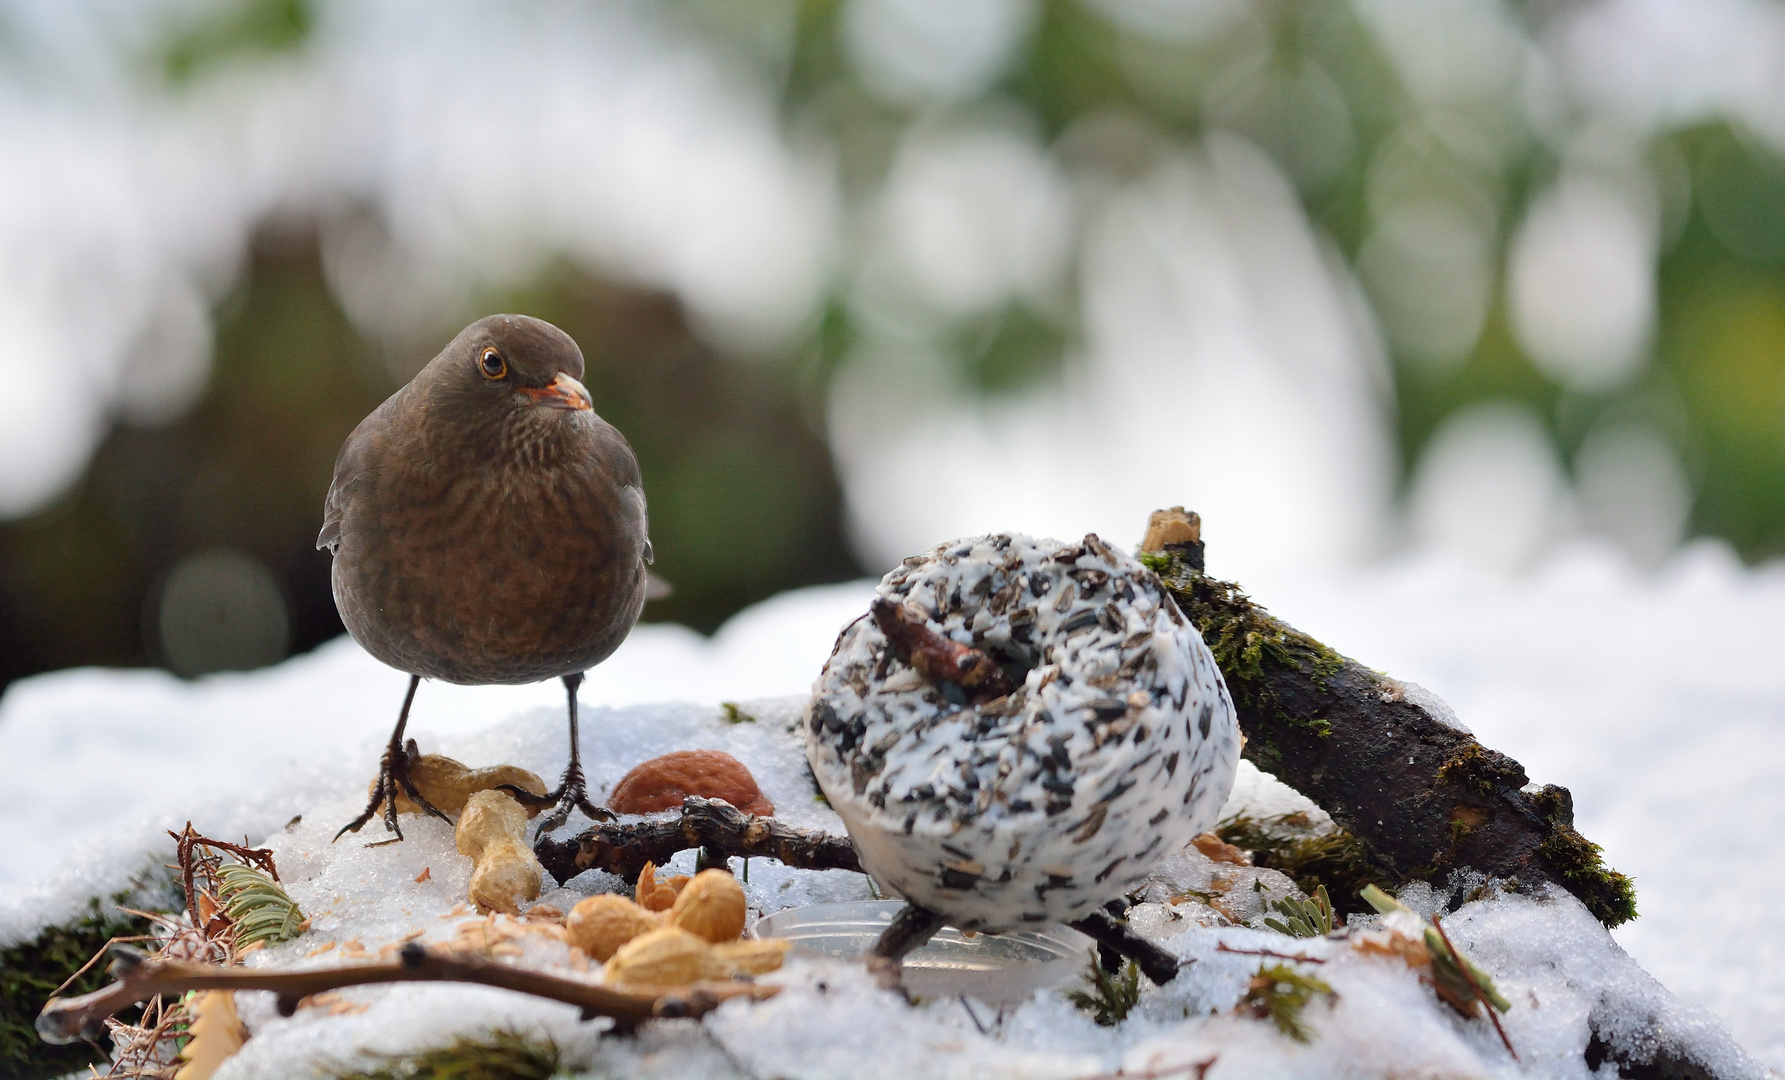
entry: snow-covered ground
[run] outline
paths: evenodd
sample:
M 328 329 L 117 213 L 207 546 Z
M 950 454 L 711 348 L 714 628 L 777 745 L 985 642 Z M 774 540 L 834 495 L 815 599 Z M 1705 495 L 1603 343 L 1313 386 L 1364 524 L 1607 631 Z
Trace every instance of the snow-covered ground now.
M 1601 548 L 1568 548 L 1526 577 L 1506 580 L 1458 563 L 1414 558 L 1312 579 L 1249 580 L 1255 596 L 1285 618 L 1357 659 L 1442 694 L 1483 741 L 1520 759 L 1535 780 L 1570 786 L 1582 831 L 1637 881 L 1642 917 L 1612 936 L 1684 1003 L 1709 1007 L 1761 1062 L 1785 1070 L 1785 925 L 1768 913 L 1785 882 L 1785 765 L 1775 751 L 1785 719 L 1785 571 L 1742 569 L 1721 547 L 1700 545 L 1646 577 Z M 404 681 L 343 640 L 270 670 L 183 683 L 152 672 L 69 671 L 17 683 L 0 704 L 0 945 L 70 916 L 87 896 L 113 889 L 168 845 L 160 830 L 181 825 L 269 842 L 315 928 L 287 952 L 354 935 L 371 947 L 423 925 L 444 934 L 468 872 L 444 824 L 416 821 L 406 844 L 376 849 L 325 841 L 360 806 Z M 1441 1011 L 1409 976 L 1374 961 L 1334 960 L 1321 973 L 1341 994 L 1331 1012 L 1313 1011 L 1316 1047 L 1299 1051 L 1258 1023 L 1201 1016 L 1231 1006 L 1251 968 L 1245 958 L 1215 955 L 1215 940 L 1258 948 L 1265 935 L 1231 929 L 1180 933 L 1168 946 L 1198 960 L 1194 976 L 1147 996 L 1128 1024 L 1102 1030 L 1051 993 L 1007 1012 L 987 1030 L 957 1002 L 896 1009 L 843 967 L 802 961 L 789 968 L 783 999 L 665 1026 L 634 1042 L 596 1044 L 565 1008 L 480 989 L 402 986 L 351 992 L 369 1012 L 274 1021 L 269 1007 L 244 1006 L 256 1034 L 235 1069 L 367 1047 L 406 1049 L 505 1020 L 536 1027 L 630 1075 L 835 1074 L 841 1062 L 899 1072 L 1082 1076 L 1102 1070 L 1159 1068 L 1220 1053 L 1219 1075 L 1324 1073 L 1344 1059 L 1366 1073 L 1390 1064 L 1366 1047 L 1393 1044 L 1402 1071 L 1501 1075 L 1513 1068 L 1490 1030 Z M 675 627 L 643 627 L 585 685 L 584 754 L 598 795 L 636 761 L 681 746 L 725 748 L 749 764 L 783 817 L 800 824 L 831 820 L 812 800 L 790 721 L 798 702 L 759 699 L 805 693 L 843 623 L 865 610 L 869 585 L 860 583 L 788 594 L 741 614 L 709 641 Z M 1588 1013 L 1617 1006 L 1716 1034 L 1711 1018 L 1670 1004 L 1571 901 L 1503 897 L 1469 905 L 1447 922 L 1516 1002 L 1506 1026 L 1535 1075 L 1585 1075 L 1577 1059 L 1545 1054 L 1584 1033 Z M 566 751 L 559 687 L 463 688 L 430 683 L 419 694 L 410 729 L 424 747 L 476 764 L 511 762 L 554 776 Z M 863 878 L 789 871 L 754 862 L 750 898 L 762 910 L 866 895 Z M 714 703 L 744 701 L 758 722 L 727 725 Z M 586 875 L 569 884 L 581 892 L 617 883 Z

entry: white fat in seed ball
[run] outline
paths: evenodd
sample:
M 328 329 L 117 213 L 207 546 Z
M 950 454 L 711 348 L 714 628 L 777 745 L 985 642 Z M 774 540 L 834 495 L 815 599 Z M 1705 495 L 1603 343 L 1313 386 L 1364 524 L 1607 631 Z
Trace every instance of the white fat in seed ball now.
M 865 616 L 845 628 L 816 686 L 807 717 L 807 755 L 825 796 L 845 821 L 865 868 L 880 882 L 964 929 L 999 931 L 1030 923 L 1073 921 L 1124 893 L 1164 857 L 1213 825 L 1233 783 L 1241 746 L 1233 706 L 1211 653 L 1149 569 L 1090 534 L 1076 545 L 1002 534 L 950 543 L 906 562 L 880 582 L 879 595 L 925 615 L 932 630 L 983 651 L 1006 670 L 1017 690 L 998 700 L 971 705 L 958 687 L 937 685 L 897 659 L 874 619 Z

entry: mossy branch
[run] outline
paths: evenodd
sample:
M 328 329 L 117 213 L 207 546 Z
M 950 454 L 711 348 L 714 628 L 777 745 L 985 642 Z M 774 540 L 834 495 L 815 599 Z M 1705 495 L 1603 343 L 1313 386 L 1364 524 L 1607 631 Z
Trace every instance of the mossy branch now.
M 1244 756 L 1315 801 L 1359 842 L 1369 866 L 1392 884 L 1440 878 L 1455 868 L 1469 867 L 1523 884 L 1554 883 L 1576 895 L 1602 923 L 1614 927 L 1636 916 L 1632 880 L 1604 865 L 1599 850 L 1574 828 L 1571 797 L 1565 788 L 1549 786 L 1530 792 L 1524 768 L 1405 698 L 1400 684 L 1335 652 L 1252 602 L 1238 586 L 1205 575 L 1199 519 L 1178 509 L 1158 512 L 1142 557 L 1200 631 L 1222 671 L 1248 740 Z M 1157 521 L 1166 515 L 1176 518 L 1170 542 L 1158 542 Z

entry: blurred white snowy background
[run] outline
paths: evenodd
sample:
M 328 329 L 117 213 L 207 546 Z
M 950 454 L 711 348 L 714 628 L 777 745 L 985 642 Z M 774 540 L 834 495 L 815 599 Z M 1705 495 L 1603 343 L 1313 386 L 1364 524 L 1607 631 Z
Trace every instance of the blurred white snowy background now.
M 14 0 L 0 8 L 0 649 L 5 679 L 72 663 L 160 664 L 186 675 L 258 666 L 324 639 L 330 618 L 306 613 L 298 581 L 326 582 L 326 561 L 292 565 L 264 541 L 136 514 L 131 473 L 103 470 L 107 445 L 195 455 L 198 440 L 146 441 L 216 413 L 270 440 L 307 401 L 303 319 L 258 322 L 256 245 L 268 234 L 307 236 L 365 401 L 316 421 L 331 454 L 347 426 L 472 316 L 553 293 L 560 281 L 668 298 L 687 348 L 785 400 L 776 422 L 827 449 L 839 502 L 830 570 L 810 567 L 796 543 L 753 588 L 666 611 L 703 629 L 785 585 L 875 574 L 946 538 L 997 529 L 1137 540 L 1147 510 L 1181 503 L 1202 513 L 1212 570 L 1364 663 L 1431 687 L 1538 780 L 1572 787 L 1582 831 L 1637 880 L 1642 916 L 1617 939 L 1684 999 L 1710 1006 L 1773 1068 L 1785 1068 L 1785 934 L 1769 907 L 1785 883 L 1785 7 L 1759 0 L 1342 0 L 1294 6 L 1244 0 L 420 3 L 413 0 Z M 247 787 L 291 760 L 371 767 L 401 681 L 339 641 L 263 675 L 210 676 L 65 672 L 14 684 L 0 698 L 0 894 L 28 897 L 71 847 L 179 802 Z M 584 691 L 589 702 L 708 701 L 802 692 L 864 591 L 835 585 L 752 608 L 709 642 L 673 625 L 643 627 Z M 660 567 L 698 602 L 754 536 L 773 538 L 777 482 L 655 472 L 636 423 L 656 525 L 685 564 Z M 427 691 L 420 732 L 467 732 L 555 689 Z M 287 368 L 242 368 L 264 384 L 252 415 L 226 396 L 225 353 L 286 348 Z M 215 512 L 262 480 L 196 480 L 179 491 L 182 514 Z M 683 416 L 635 411 L 706 457 L 749 459 Z M 123 611 L 121 638 L 83 654 L 82 609 Z M 303 460 L 299 506 L 319 506 L 327 456 Z M 719 530 L 701 502 L 757 491 Z

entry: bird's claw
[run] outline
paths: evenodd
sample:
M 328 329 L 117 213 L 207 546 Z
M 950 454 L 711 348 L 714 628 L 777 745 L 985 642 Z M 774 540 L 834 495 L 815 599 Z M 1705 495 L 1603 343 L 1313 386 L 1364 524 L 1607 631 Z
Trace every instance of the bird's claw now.
M 611 821 L 616 819 L 612 812 L 593 804 L 587 797 L 585 780 L 579 764 L 574 761 L 566 771 L 557 790 L 543 795 L 525 791 L 511 784 L 500 785 L 500 790 L 505 790 L 530 809 L 553 808 L 541 821 L 535 835 L 536 839 L 556 830 L 565 824 L 572 810 L 580 810 L 593 821 Z
M 453 825 L 454 821 L 420 794 L 409 774 L 410 767 L 420 758 L 417 743 L 412 739 L 401 749 L 394 745 L 387 746 L 381 760 L 380 772 L 367 805 L 360 815 L 337 832 L 332 842 L 336 841 L 349 832 L 356 833 L 382 809 L 382 817 L 387 830 L 392 836 L 384 840 L 368 843 L 369 848 L 403 841 L 404 837 L 399 824 L 395 804 L 395 796 L 398 789 L 413 803 L 427 813 Z

